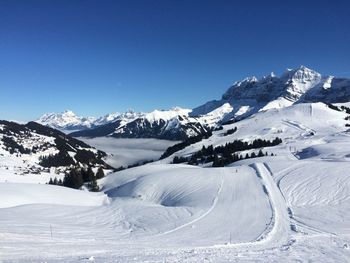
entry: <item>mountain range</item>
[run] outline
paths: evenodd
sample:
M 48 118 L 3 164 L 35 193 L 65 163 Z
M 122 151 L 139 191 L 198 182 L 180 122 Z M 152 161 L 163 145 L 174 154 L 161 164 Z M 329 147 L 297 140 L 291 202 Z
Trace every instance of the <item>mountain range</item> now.
M 97 117 L 84 117 L 76 115 L 75 113 L 69 110 L 67 110 L 61 113 L 48 113 L 43 115 L 35 121 L 38 123 L 60 130 L 67 133 L 79 130 L 90 129 L 115 121 L 120 114 L 118 113 L 114 113 L 108 114 L 104 116 L 96 118 Z
M 324 76 L 317 72 L 304 66 L 294 69 L 289 69 L 279 77 L 272 73 L 259 79 L 254 76 L 236 82 L 225 92 L 220 100 L 216 100 L 210 101 L 192 110 L 191 115 L 195 116 L 208 114 L 210 112 L 227 103 L 231 105 L 232 111 L 230 112 L 231 118 L 240 119 L 257 112 L 267 110 L 273 108 L 283 108 L 297 103 L 314 102 L 334 103 L 346 102 L 350 100 L 350 79 L 342 78 L 338 78 L 331 76 Z
M 293 262 L 297 260 L 310 259 L 316 262 L 349 262 L 350 178 L 348 172 L 350 168 L 350 115 L 349 80 L 323 76 L 305 67 L 286 71 L 279 78 L 271 74 L 260 79 L 253 77 L 234 83 L 220 99 L 209 102 L 192 110 L 177 108 L 147 113 L 128 112 L 116 115 L 111 122 L 85 128 L 71 135 L 109 138 L 75 138 L 56 129 L 34 122 L 22 124 L 0 120 L 0 200 L 1 256 L 6 260 L 18 262 L 131 262 L 191 262 L 243 260 L 249 262 Z M 139 163 L 126 168 L 113 165 L 110 161 L 121 157 L 124 152 L 137 156 L 147 148 L 150 141 L 156 144 L 168 143 L 168 147 L 160 159 L 149 164 Z M 161 142 L 155 139 L 131 140 L 117 140 L 112 137 L 186 138 L 180 142 Z M 61 118 L 52 116 L 51 120 L 79 120 L 67 111 Z M 82 190 L 58 186 L 62 185 Z
M 289 69 L 279 77 L 272 73 L 259 79 L 254 76 L 234 83 L 222 96 L 221 100 L 212 100 L 191 110 L 177 107 L 167 110 L 157 110 L 147 113 L 129 111 L 121 114 L 115 113 L 98 118 L 90 117 L 80 117 L 69 111 L 57 114 L 53 113 L 42 115 L 36 122 L 67 132 L 71 132 L 72 136 L 78 137 L 82 136 L 91 137 L 109 136 L 119 138 L 153 138 L 177 140 L 181 140 L 202 134 L 219 127 L 222 123 L 238 121 L 257 112 L 275 108 L 283 108 L 297 103 L 316 102 L 332 103 L 337 102 L 346 102 L 350 100 L 350 79 L 324 76 L 317 72 L 304 66 L 294 69 Z

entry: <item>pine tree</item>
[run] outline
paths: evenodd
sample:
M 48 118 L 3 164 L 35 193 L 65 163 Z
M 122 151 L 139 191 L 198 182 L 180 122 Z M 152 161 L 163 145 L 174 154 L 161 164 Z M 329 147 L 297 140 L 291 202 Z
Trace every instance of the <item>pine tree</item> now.
M 96 179 L 100 179 L 104 177 L 105 175 L 102 167 L 100 166 L 97 171 L 96 175 Z
M 67 187 L 78 189 L 83 185 L 83 180 L 82 175 L 80 169 L 75 168 L 70 171 L 70 172 L 66 174 L 63 181 L 63 185 Z
M 82 173 L 83 179 L 84 182 L 88 182 L 92 181 L 92 179 L 94 175 L 94 173 L 91 167 L 90 166 L 86 169 L 82 169 Z
M 48 184 L 52 185 L 53 183 L 53 181 L 51 177 L 48 183 Z
M 99 191 L 99 187 L 96 180 L 96 176 L 94 175 L 93 174 L 91 182 L 89 183 L 90 191 L 94 192 L 98 192 Z
M 215 154 L 214 159 L 212 167 L 223 167 L 224 165 L 224 161 L 221 159 L 216 155 Z
M 188 163 L 189 164 L 194 165 L 198 165 L 196 154 L 193 154 L 190 159 Z

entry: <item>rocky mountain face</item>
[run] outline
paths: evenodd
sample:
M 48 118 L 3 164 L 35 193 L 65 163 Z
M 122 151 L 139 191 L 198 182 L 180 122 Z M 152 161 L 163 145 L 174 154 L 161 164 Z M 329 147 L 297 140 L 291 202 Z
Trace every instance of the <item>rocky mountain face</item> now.
M 194 109 L 191 113 L 192 116 L 205 115 L 227 103 L 232 106 L 231 118 L 240 119 L 259 111 L 275 108 L 281 108 L 292 105 L 296 103 L 317 102 L 331 103 L 344 102 L 350 101 L 350 79 L 338 78 L 331 76 L 323 76 L 317 72 L 304 66 L 298 67 L 300 68 L 288 70 L 279 77 L 274 75 L 273 73 L 260 79 L 254 77 L 250 77 L 234 83 L 223 95 L 221 100 L 216 100 L 210 101 Z
M 106 156 L 106 153 L 95 149 L 83 142 L 52 128 L 38 124 L 34 122 L 30 122 L 25 125 L 7 121 L 0 121 L 0 155 L 5 158 L 6 156 L 19 159 L 31 166 L 48 167 L 46 168 L 55 167 L 68 168 L 68 167 L 77 165 L 98 166 L 109 167 L 102 159 Z

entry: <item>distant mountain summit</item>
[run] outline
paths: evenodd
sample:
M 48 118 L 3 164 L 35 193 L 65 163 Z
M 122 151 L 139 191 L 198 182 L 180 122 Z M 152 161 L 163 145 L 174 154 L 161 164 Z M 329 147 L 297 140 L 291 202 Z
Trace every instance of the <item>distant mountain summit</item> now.
M 169 110 L 157 110 L 147 113 L 125 113 L 117 117 L 116 121 L 100 126 L 94 129 L 79 131 L 69 134 L 76 137 L 84 136 L 85 137 L 93 137 L 108 136 L 118 138 L 154 138 L 174 140 L 179 140 L 205 133 L 211 130 L 208 125 L 204 125 L 201 119 L 190 117 L 188 115 L 191 110 L 176 107 Z
M 67 110 L 61 113 L 51 113 L 45 114 L 35 121 L 40 124 L 66 132 L 73 132 L 73 131 L 89 129 L 115 121 L 120 114 L 116 113 L 108 114 L 102 117 L 97 118 L 93 117 L 85 117 L 77 116 L 73 111 Z
M 223 95 L 221 100 L 216 100 L 210 101 L 194 109 L 191 113 L 192 116 L 204 115 L 218 108 L 227 103 L 232 106 L 231 118 L 239 119 L 259 111 L 274 108 L 282 108 L 296 103 L 311 102 L 322 102 L 327 103 L 346 102 L 350 101 L 350 79 L 338 78 L 331 76 L 323 76 L 317 72 L 304 66 L 294 69 L 289 69 L 279 77 L 274 75 L 273 73 L 260 79 L 253 76 L 240 81 L 235 82 Z

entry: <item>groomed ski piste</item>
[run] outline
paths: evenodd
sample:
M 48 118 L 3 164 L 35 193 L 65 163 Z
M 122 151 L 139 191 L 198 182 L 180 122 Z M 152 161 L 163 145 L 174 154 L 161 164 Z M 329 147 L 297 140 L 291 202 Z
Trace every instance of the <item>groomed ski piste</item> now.
M 18 175 L 15 182 L 11 182 L 11 177 L 6 173 L 6 182 L 0 183 L 0 262 L 349 262 L 350 258 L 350 134 L 346 126 L 345 113 L 333 110 L 321 103 L 299 104 L 286 108 L 263 111 L 234 124 L 225 125 L 223 130 L 217 131 L 209 138 L 186 148 L 161 161 L 111 174 L 98 181 L 103 191 L 95 193 L 36 183 L 21 183 Z M 258 138 L 269 139 L 281 137 L 283 144 L 262 149 L 275 155 L 243 160 L 222 168 L 213 168 L 171 163 L 173 156 L 186 156 L 208 145 L 221 145 L 236 139 L 252 140 Z M 235 127 L 239 128 L 235 134 L 224 136 L 225 131 Z

